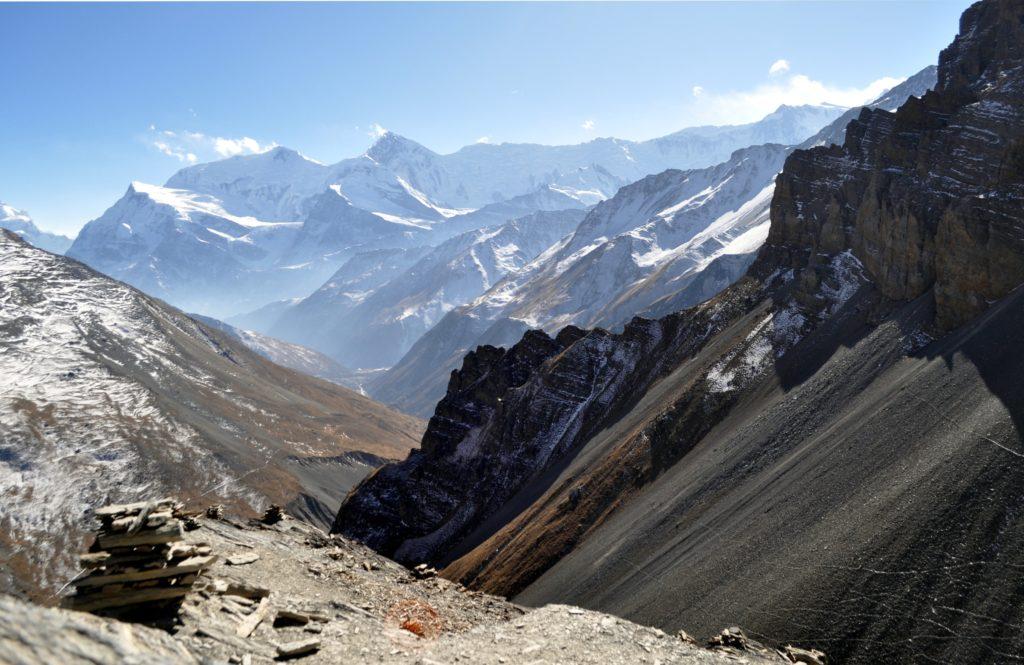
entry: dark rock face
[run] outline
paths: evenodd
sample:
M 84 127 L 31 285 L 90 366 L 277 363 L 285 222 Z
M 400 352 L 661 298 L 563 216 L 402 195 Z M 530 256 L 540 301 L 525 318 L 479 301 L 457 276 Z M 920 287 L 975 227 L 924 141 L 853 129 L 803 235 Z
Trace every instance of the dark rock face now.
M 431 418 L 420 449 L 413 451 L 404 463 L 385 467 L 362 483 L 343 505 L 335 521 L 332 532 L 347 534 L 390 556 L 409 539 L 424 537 L 452 518 L 451 512 L 457 509 L 466 490 L 468 451 L 459 452 L 459 444 L 473 436 L 500 406 L 502 397 L 509 389 L 520 387 L 542 363 L 579 337 L 582 331 L 566 330 L 554 340 L 541 331 L 529 331 L 519 343 L 508 350 L 491 346 L 480 347 L 466 356 L 461 369 L 452 373 L 447 393 Z M 421 493 L 420 488 L 428 488 L 428 492 Z
M 894 113 L 866 109 L 847 129 L 845 144 L 795 152 L 787 161 L 773 200 L 771 232 L 754 272 L 763 276 L 780 267 L 803 268 L 804 293 L 811 298 L 817 289 L 815 270 L 835 254 L 851 248 L 885 296 L 895 300 L 910 300 L 934 288 L 937 324 L 947 330 L 969 321 L 1024 280 L 1024 120 L 1024 29 L 1021 2 L 980 2 L 963 13 L 960 36 L 940 56 L 937 89 L 909 100 Z
M 420 450 L 413 451 L 405 462 L 385 466 L 354 489 L 340 509 L 332 531 L 358 539 L 399 562 L 446 562 L 479 543 L 529 504 L 584 442 L 636 401 L 653 382 L 682 357 L 691 355 L 727 322 L 756 302 L 758 288 L 737 289 L 731 299 L 696 309 L 685 316 L 673 315 L 657 321 L 635 319 L 617 336 L 603 330 L 585 331 L 569 326 L 552 339 L 541 331 L 530 331 L 510 350 L 482 346 L 467 356 L 461 370 L 453 372 L 447 392 L 430 421 Z

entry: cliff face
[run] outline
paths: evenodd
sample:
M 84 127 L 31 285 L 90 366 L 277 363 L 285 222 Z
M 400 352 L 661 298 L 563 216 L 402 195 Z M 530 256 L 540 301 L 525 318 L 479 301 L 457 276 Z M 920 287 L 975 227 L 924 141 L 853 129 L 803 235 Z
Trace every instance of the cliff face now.
M 477 545 L 535 499 L 584 442 L 626 410 L 678 360 L 700 348 L 722 325 L 752 305 L 757 288 L 748 292 L 736 291 L 731 300 L 699 308 L 686 317 L 673 315 L 657 321 L 636 319 L 618 336 L 602 330 L 585 331 L 569 326 L 553 338 L 540 331 L 531 331 L 509 350 L 482 346 L 467 356 L 460 370 L 453 372 L 446 395 L 440 402 L 424 436 L 422 446 L 401 463 L 385 466 L 354 489 L 340 509 L 332 531 L 356 538 L 384 554 L 404 563 L 445 562 Z
M 983 2 L 970 7 L 962 17 L 960 34 L 940 56 L 938 85 L 920 99 L 912 98 L 895 112 L 866 110 L 848 126 L 845 145 L 798 151 L 791 155 L 777 183 L 770 234 L 754 272 L 763 276 L 780 267 L 802 268 L 803 294 L 812 298 L 819 287 L 813 275 L 829 257 L 851 248 L 883 295 L 895 300 L 911 300 L 933 289 L 938 326 L 948 330 L 969 321 L 1024 280 L 1024 86 L 1020 69 L 1024 64 L 1024 25 L 1020 22 L 1020 2 Z
M 761 633 L 807 641 L 849 661 L 932 659 L 963 663 L 1024 654 L 1017 577 L 1024 564 L 1024 524 L 1020 491 L 1024 400 L 1015 378 L 1024 368 L 1019 284 L 1024 281 L 1024 160 L 1020 157 L 1024 124 L 1024 3 L 991 0 L 965 11 L 958 39 L 940 56 L 938 88 L 894 112 L 866 111 L 847 129 L 845 145 L 794 152 L 777 182 L 768 241 L 745 278 L 705 304 L 656 321 L 635 320 L 621 335 L 574 331 L 513 385 L 492 380 L 473 357 L 453 380 L 427 435 L 440 442 L 363 482 L 343 507 L 334 529 L 358 538 L 361 521 L 375 524 L 377 541 L 401 559 L 450 562 L 444 576 L 534 605 L 564 599 L 672 628 L 736 621 Z M 472 398 L 470 385 L 487 388 Z

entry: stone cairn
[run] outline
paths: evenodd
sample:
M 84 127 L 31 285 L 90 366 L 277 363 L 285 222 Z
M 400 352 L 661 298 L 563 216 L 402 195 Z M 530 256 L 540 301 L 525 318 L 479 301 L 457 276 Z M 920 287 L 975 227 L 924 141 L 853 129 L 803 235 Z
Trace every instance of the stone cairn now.
M 122 614 L 127 611 L 162 613 L 178 607 L 198 576 L 216 560 L 208 545 L 183 542 L 184 532 L 182 505 L 170 499 L 101 507 L 94 512 L 100 523 L 99 531 L 90 550 L 79 559 L 87 574 L 74 580 L 75 594 L 65 599 L 65 605 L 71 609 L 103 614 Z

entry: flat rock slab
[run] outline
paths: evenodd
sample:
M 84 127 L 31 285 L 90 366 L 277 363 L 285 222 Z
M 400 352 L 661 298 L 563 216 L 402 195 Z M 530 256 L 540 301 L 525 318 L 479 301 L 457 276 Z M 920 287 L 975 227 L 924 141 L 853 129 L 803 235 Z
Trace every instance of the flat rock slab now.
M 321 639 L 311 638 L 313 639 L 300 640 L 281 644 L 277 646 L 278 659 L 285 659 L 297 657 L 312 653 L 320 649 L 321 643 Z
M 252 564 L 260 558 L 258 554 L 252 553 L 243 553 L 245 554 L 231 555 L 226 558 L 226 564 L 235 566 Z

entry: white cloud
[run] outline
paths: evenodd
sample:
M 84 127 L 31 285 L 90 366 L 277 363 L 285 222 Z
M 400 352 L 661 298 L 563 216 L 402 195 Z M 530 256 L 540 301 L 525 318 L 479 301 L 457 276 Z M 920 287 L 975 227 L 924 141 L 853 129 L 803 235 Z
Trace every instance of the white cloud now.
M 487 144 L 491 143 L 491 138 L 488 136 L 482 136 L 476 140 L 476 143 L 481 144 Z
M 372 123 L 369 131 L 368 135 L 373 138 L 378 138 L 382 137 L 389 131 L 378 123 Z
M 698 85 L 699 86 L 693 86 L 692 91 L 692 95 L 695 97 L 699 97 L 703 95 L 705 91 L 703 87 Z
M 833 104 L 845 107 L 854 107 L 870 102 L 904 79 L 885 77 L 873 81 L 862 87 L 841 87 L 815 80 L 801 73 L 787 76 L 778 76 L 771 83 L 766 83 L 749 90 L 716 92 L 703 89 L 684 105 L 684 115 L 688 124 L 736 124 L 756 121 L 783 105 Z
M 170 145 L 163 141 L 154 141 L 153 146 L 159 151 L 164 154 L 175 158 L 182 162 L 195 163 L 198 158 L 194 153 L 184 151 Z
M 213 146 L 216 153 L 224 157 L 230 157 L 245 154 L 255 154 L 265 152 L 275 146 L 272 145 L 263 146 L 255 140 L 249 137 L 243 137 L 239 139 L 232 139 L 220 137 L 213 137 Z
M 769 74 L 773 76 L 782 74 L 790 70 L 790 64 L 788 60 L 783 59 L 779 59 L 772 64 L 769 69 Z
M 201 156 L 205 159 L 215 159 L 219 157 L 230 157 L 238 155 L 263 153 L 272 149 L 278 145 L 274 142 L 263 144 L 250 137 L 233 138 L 210 136 L 200 132 L 190 131 L 161 130 L 153 125 L 149 125 L 150 136 L 147 142 L 161 153 L 186 163 L 197 163 Z
M 595 129 L 596 123 L 593 119 L 589 119 L 582 122 L 581 127 L 586 131 L 591 131 Z

